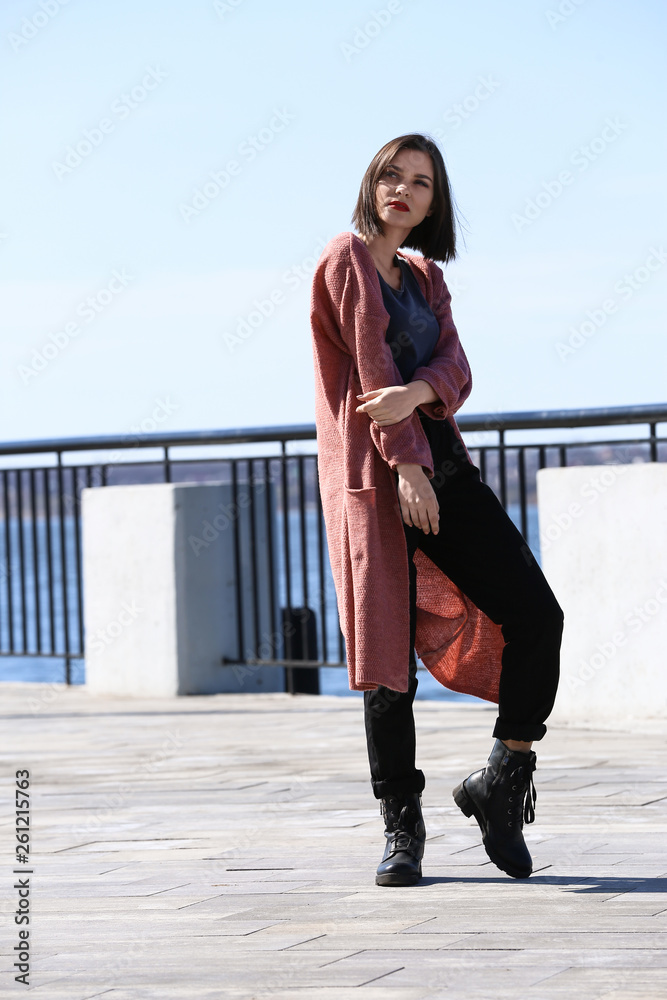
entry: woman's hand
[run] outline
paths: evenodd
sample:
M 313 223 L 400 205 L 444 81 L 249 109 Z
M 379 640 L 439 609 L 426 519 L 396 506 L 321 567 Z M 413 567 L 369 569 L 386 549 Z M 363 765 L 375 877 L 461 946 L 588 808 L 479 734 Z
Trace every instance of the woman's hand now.
M 409 385 L 393 386 L 370 391 L 356 397 L 363 401 L 357 408 L 357 412 L 366 412 L 378 426 L 392 425 L 410 416 L 418 402 L 414 389 Z
M 398 474 L 398 493 L 403 521 L 408 525 L 418 527 L 427 534 L 432 530 L 435 535 L 439 530 L 439 505 L 433 488 L 421 465 L 405 463 L 395 467 Z

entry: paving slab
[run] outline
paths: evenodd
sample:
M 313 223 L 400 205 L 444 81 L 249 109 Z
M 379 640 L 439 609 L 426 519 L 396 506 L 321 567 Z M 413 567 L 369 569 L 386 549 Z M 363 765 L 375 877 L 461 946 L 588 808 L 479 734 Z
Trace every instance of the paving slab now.
M 640 732 L 551 727 L 538 753 L 536 822 L 524 831 L 536 865 L 530 880 L 512 880 L 495 868 L 481 845 L 477 824 L 461 815 L 451 798 L 452 787 L 488 757 L 495 712 L 482 704 L 416 702 L 418 764 L 427 774 L 423 802 L 427 833 L 423 880 L 415 887 L 377 887 L 373 878 L 384 844 L 379 805 L 370 792 L 361 698 L 276 694 L 211 695 L 171 699 L 93 698 L 82 688 L 5 684 L 0 716 L 3 735 L 0 840 L 2 858 L 14 857 L 13 772 L 22 767 L 31 771 L 31 975 L 26 993 L 51 1000 L 169 1000 L 182 997 L 251 1000 L 343 1000 L 389 996 L 398 1000 L 554 998 L 644 1000 L 667 996 L 667 741 L 655 726 Z M 14 995 L 12 941 L 2 940 L 0 995 Z M 0 913 L 9 919 L 17 906 L 12 874 L 0 890 Z

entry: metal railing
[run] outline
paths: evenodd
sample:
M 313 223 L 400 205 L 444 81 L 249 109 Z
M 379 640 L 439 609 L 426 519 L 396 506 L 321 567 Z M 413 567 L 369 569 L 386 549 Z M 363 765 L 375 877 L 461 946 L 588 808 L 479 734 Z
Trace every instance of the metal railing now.
M 224 527 L 231 527 L 237 583 L 237 658 L 227 662 L 286 666 L 292 691 L 292 668 L 345 666 L 344 641 L 339 626 L 318 488 L 316 454 L 288 454 L 288 444 L 316 439 L 315 425 L 149 434 L 130 442 L 127 436 L 88 437 L 0 444 L 0 456 L 22 456 L 22 464 L 0 470 L 0 657 L 61 657 L 67 684 L 72 681 L 72 662 L 83 658 L 84 646 L 80 491 L 85 487 L 154 482 L 212 482 L 227 484 L 230 497 Z M 473 460 L 533 549 L 540 555 L 536 509 L 536 472 L 552 466 L 667 461 L 667 437 L 658 435 L 658 425 L 667 423 L 667 403 L 646 406 L 457 416 L 457 420 Z M 278 443 L 280 454 L 246 457 L 176 457 L 173 452 L 180 447 Z M 613 428 L 624 427 L 632 436 L 608 436 L 603 440 L 545 440 L 547 431 L 581 428 Z M 113 452 L 115 457 L 77 463 L 77 452 Z M 543 441 L 510 441 L 512 432 L 540 432 Z M 157 449 L 162 453 L 158 458 L 134 457 L 142 449 Z M 268 588 L 268 599 L 258 600 L 261 587 Z M 39 458 L 38 465 L 28 465 L 28 456 Z

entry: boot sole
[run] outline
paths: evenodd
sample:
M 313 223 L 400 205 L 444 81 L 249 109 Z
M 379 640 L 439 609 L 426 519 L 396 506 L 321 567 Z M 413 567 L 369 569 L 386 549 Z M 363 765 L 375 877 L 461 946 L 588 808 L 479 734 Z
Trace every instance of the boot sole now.
M 376 875 L 375 884 L 381 886 L 408 886 L 413 885 L 419 882 L 422 876 L 421 867 L 418 873 L 410 874 L 393 873 L 389 872 L 381 875 Z
M 487 847 L 483 817 L 473 800 L 468 794 L 462 781 L 453 791 L 453 797 L 456 804 L 466 817 L 474 816 L 480 828 L 483 838 L 483 845 L 490 860 L 503 872 L 516 879 L 524 879 L 530 877 L 532 869 L 528 872 L 512 868 L 501 858 Z

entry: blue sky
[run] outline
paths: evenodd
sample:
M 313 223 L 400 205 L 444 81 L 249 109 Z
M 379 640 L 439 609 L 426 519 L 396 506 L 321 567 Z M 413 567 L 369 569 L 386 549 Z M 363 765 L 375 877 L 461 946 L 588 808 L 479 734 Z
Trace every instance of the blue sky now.
M 214 2 L 98 0 L 5 0 L 0 11 L 1 76 L 5 92 L 2 231 L 2 439 L 11 440 L 125 433 L 149 425 L 167 431 L 313 423 L 314 399 L 309 317 L 310 275 L 326 240 L 347 229 L 363 173 L 375 152 L 389 139 L 412 130 L 427 132 L 439 141 L 466 230 L 459 261 L 442 268 L 453 295 L 453 317 L 472 366 L 474 387 L 462 413 L 637 404 L 665 401 L 667 360 L 662 312 L 667 264 L 663 187 L 665 162 L 664 4 L 591 0 L 443 3 L 430 0 L 319 3 L 237 0 Z

